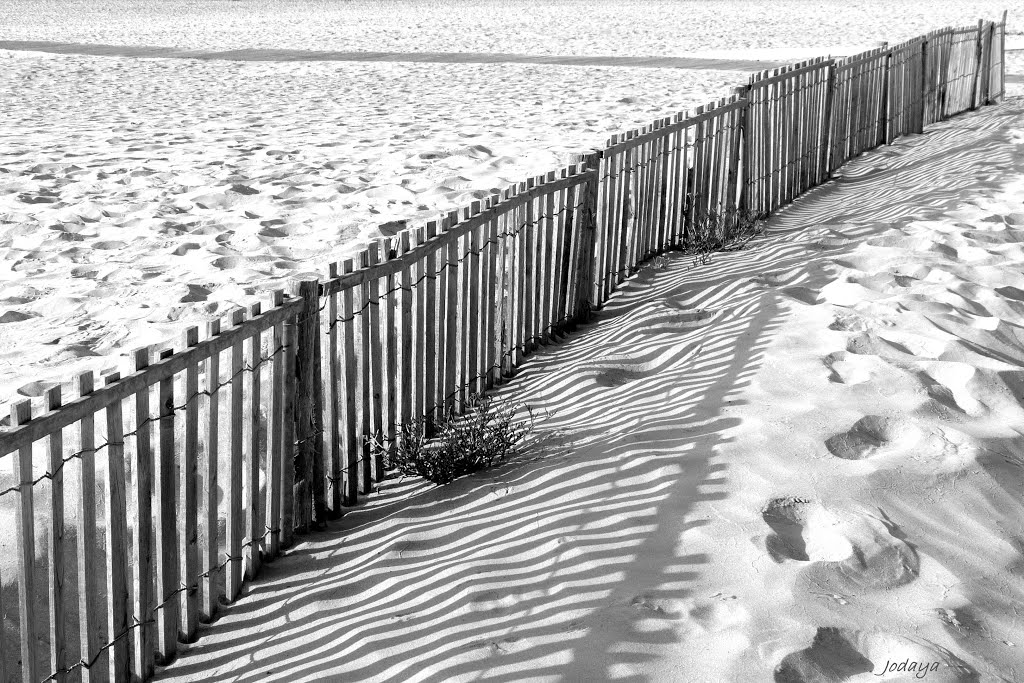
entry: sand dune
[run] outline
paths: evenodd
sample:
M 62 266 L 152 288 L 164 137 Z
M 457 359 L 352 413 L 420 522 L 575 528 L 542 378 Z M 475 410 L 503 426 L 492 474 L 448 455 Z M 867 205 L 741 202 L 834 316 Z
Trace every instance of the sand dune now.
M 836 181 L 818 188 L 768 222 L 768 234 L 740 252 L 717 255 L 705 266 L 679 255 L 648 265 L 618 293 L 582 333 L 537 354 L 499 394 L 548 412 L 534 447 L 520 462 L 436 489 L 418 481 L 386 481 L 367 504 L 283 558 L 161 678 L 186 681 L 202 672 L 209 680 L 457 680 L 820 681 L 914 680 L 921 670 L 937 681 L 1016 681 L 1023 676 L 1019 614 L 1024 602 L 1020 521 L 1024 516 L 1024 328 L 1021 324 L 1024 283 L 1024 105 L 1019 101 L 943 123 L 851 163 Z

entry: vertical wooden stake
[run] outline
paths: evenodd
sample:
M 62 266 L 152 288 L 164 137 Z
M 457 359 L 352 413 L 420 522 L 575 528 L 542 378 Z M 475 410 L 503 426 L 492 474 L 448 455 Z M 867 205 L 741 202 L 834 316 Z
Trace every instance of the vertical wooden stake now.
M 323 520 L 323 480 L 315 474 L 322 470 L 322 435 L 320 431 L 320 416 L 315 409 L 319 403 L 316 398 L 320 393 L 318 354 L 320 326 L 319 319 L 319 284 L 316 279 L 292 283 L 293 293 L 304 301 L 300 310 L 297 325 L 295 427 L 295 436 L 298 443 L 295 461 L 295 479 L 296 483 L 295 510 L 296 525 L 301 532 L 307 532 L 312 525 L 317 507 L 321 509 L 318 520 Z
M 77 468 L 78 474 L 77 484 L 80 494 L 77 513 L 78 520 L 77 547 L 80 657 L 90 662 L 98 651 L 100 626 L 98 622 L 97 560 L 98 545 L 96 541 L 95 464 L 95 417 L 90 412 L 79 422 L 80 461 Z M 94 380 L 92 371 L 78 375 L 79 396 L 84 399 L 93 392 Z M 83 668 L 81 672 L 83 683 L 97 680 L 98 676 Z
M 261 540 L 264 534 L 261 522 L 259 486 L 260 474 L 260 443 L 259 436 L 261 416 L 261 378 L 262 374 L 261 353 L 261 333 L 255 333 L 249 340 L 249 417 L 248 422 L 250 426 L 248 437 L 249 444 L 245 465 L 244 479 L 246 526 L 246 534 L 250 543 L 245 553 L 245 569 L 246 577 L 251 580 L 255 578 L 259 570 Z M 259 303 L 253 303 L 249 309 L 250 319 L 255 319 L 261 314 L 262 308 Z
M 51 474 L 51 503 L 50 526 L 48 537 L 50 562 L 49 583 L 50 661 L 51 671 L 61 673 L 67 666 L 67 645 L 65 637 L 65 626 L 66 612 L 64 588 L 65 580 L 65 548 L 64 539 L 65 533 L 63 455 L 63 430 L 58 429 L 50 435 L 48 447 L 49 455 L 48 470 Z M 58 411 L 62 404 L 60 387 L 56 386 L 46 391 L 46 407 L 48 412 Z M 63 680 L 65 676 L 59 675 L 57 680 Z
M 278 323 L 273 327 L 271 352 L 273 359 L 271 386 L 272 405 L 268 428 L 268 453 L 266 469 L 266 526 L 269 532 L 268 555 L 272 559 L 279 554 L 281 545 L 281 525 L 280 520 L 282 485 L 282 477 L 284 417 L 285 374 L 284 327 L 282 323 Z M 271 309 L 280 309 L 284 303 L 284 292 L 276 289 L 272 294 Z
M 19 504 L 16 509 L 15 525 L 18 554 L 18 591 L 20 622 L 20 639 L 23 682 L 34 683 L 41 678 L 35 655 L 37 620 L 38 615 L 35 604 L 35 588 L 34 573 L 35 547 L 32 456 L 33 448 L 30 444 L 19 450 L 13 462 L 13 473 L 19 487 L 18 492 Z M 27 424 L 31 421 L 31 401 L 22 400 L 11 407 L 11 424 L 15 427 Z M 108 500 L 112 494 L 108 490 Z
M 125 497 L 125 466 L 123 454 L 123 424 L 122 401 L 118 399 L 106 407 L 107 434 L 106 463 L 107 487 L 105 502 L 107 557 L 107 638 L 111 645 L 108 652 L 109 676 L 112 681 L 127 680 L 129 673 L 129 640 L 124 636 L 128 629 L 129 595 L 127 576 L 128 567 L 127 538 L 127 513 Z M 105 378 L 105 386 L 111 386 L 120 380 L 119 373 L 112 373 Z
M 228 602 L 234 602 L 240 590 L 243 577 L 242 541 L 244 521 L 241 490 L 242 482 L 242 465 L 244 457 L 243 428 L 244 344 L 238 329 L 246 317 L 243 309 L 234 309 L 230 319 L 235 341 L 231 348 L 230 383 L 230 447 L 228 472 L 224 486 L 224 498 L 226 506 L 226 549 L 228 556 L 225 577 L 225 595 Z
M 210 621 L 214 618 L 222 593 L 223 575 L 218 569 L 220 544 L 218 498 L 218 478 L 219 428 L 220 418 L 219 414 L 220 352 L 212 354 L 205 362 L 205 385 L 204 410 L 205 456 L 203 478 L 204 482 L 202 526 L 205 537 L 205 544 L 201 557 L 201 570 L 205 575 L 201 582 L 202 613 L 205 620 Z M 211 340 L 220 334 L 220 319 L 208 322 L 207 335 Z
M 147 622 L 151 621 L 154 604 L 152 591 L 153 571 L 153 524 L 152 507 L 153 485 L 153 458 L 150 423 L 150 386 L 135 393 L 136 445 L 132 491 L 133 543 L 132 564 L 134 595 L 133 614 L 143 625 L 136 628 L 134 633 L 133 670 L 143 679 L 152 673 L 154 657 L 153 629 Z M 151 351 L 148 346 L 133 351 L 133 373 L 143 372 L 149 366 Z
M 180 504 L 178 518 L 180 551 L 179 568 L 181 583 L 186 587 L 181 595 L 180 608 L 181 612 L 179 628 L 185 643 L 195 641 L 199 615 L 198 594 L 198 498 L 197 484 L 198 474 L 199 414 L 198 363 L 192 362 L 185 370 L 185 394 L 183 398 L 185 405 L 185 435 L 180 466 Z M 183 334 L 183 351 L 196 346 L 199 342 L 198 327 L 188 327 Z
M 177 499 L 180 463 L 177 456 L 175 438 L 175 403 L 173 378 L 167 378 L 159 383 L 159 447 L 157 453 L 155 509 L 154 513 L 159 541 L 156 545 L 157 603 L 161 605 L 157 618 L 157 647 L 164 663 L 174 657 L 179 633 L 178 606 L 180 598 L 176 595 L 179 585 L 179 549 L 177 537 L 178 512 Z M 173 350 L 167 348 L 158 355 L 161 362 L 173 356 Z
M 977 109 L 979 105 L 979 86 L 982 75 L 981 71 L 982 67 L 983 38 L 984 20 L 979 19 L 978 26 L 978 32 L 976 40 L 974 77 L 972 81 L 971 96 L 971 103 L 970 108 L 972 111 Z

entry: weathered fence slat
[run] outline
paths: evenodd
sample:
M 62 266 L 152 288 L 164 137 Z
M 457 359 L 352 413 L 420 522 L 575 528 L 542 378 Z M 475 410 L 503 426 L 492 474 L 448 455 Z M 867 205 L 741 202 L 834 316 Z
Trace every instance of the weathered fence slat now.
M 124 433 L 122 403 L 119 399 L 106 407 L 107 438 L 105 471 L 107 488 L 104 503 L 107 553 L 106 572 L 106 599 L 109 678 L 114 681 L 126 680 L 129 675 L 129 616 L 130 604 L 127 571 L 128 563 L 127 536 L 127 511 L 125 495 L 125 468 L 123 438 Z M 105 384 L 109 386 L 121 378 L 116 372 L 105 377 Z
M 218 570 L 220 542 L 218 500 L 218 462 L 220 430 L 220 353 L 214 353 L 204 361 L 205 378 L 204 395 L 201 402 L 204 421 L 205 446 L 204 450 L 203 475 L 204 484 L 200 530 L 205 540 L 200 559 L 200 566 L 203 577 L 200 582 L 202 612 L 205 620 L 210 621 L 215 617 L 220 597 L 223 593 L 223 574 Z M 220 335 L 220 320 L 212 320 L 207 325 L 207 338 L 214 338 Z
M 384 312 L 382 323 L 384 327 L 381 350 L 383 379 L 382 409 L 383 431 L 381 435 L 381 444 L 386 447 L 390 454 L 394 455 L 396 429 L 399 419 L 397 387 L 400 381 L 401 369 L 399 362 L 398 309 L 400 301 L 399 293 L 396 289 L 400 274 L 389 273 L 384 280 L 386 294 L 382 305 Z M 386 262 L 398 258 L 398 252 L 395 248 L 396 241 L 382 240 L 380 244 Z M 379 481 L 384 479 L 386 466 L 383 453 L 378 453 L 375 459 L 375 471 Z
M 295 313 L 284 322 L 284 380 L 283 419 L 281 439 L 282 455 L 281 484 L 281 510 L 280 521 L 282 546 L 287 547 L 291 545 L 296 524 L 294 515 L 295 475 L 294 462 L 297 449 L 295 441 L 296 427 L 296 385 L 298 330 L 299 322 Z
M 284 324 L 278 323 L 272 327 L 271 353 L 272 357 L 271 406 L 267 432 L 268 451 L 266 469 L 266 500 L 265 505 L 268 540 L 267 544 L 269 557 L 273 558 L 279 554 L 281 546 L 281 525 L 280 520 L 282 493 L 281 488 L 284 444 L 285 359 L 284 348 Z M 284 290 L 275 290 L 271 296 L 271 306 L 275 308 L 280 307 L 284 300 Z
M 260 515 L 260 506 L 259 483 L 261 470 L 260 463 L 261 448 L 260 439 L 261 403 L 262 352 L 261 335 L 257 333 L 248 339 L 247 362 L 249 369 L 248 395 L 245 400 L 249 408 L 248 418 L 247 449 L 243 475 L 244 481 L 245 536 L 248 540 L 248 545 L 245 550 L 245 577 L 251 580 L 256 577 L 260 566 L 260 541 L 263 536 Z M 259 303 L 253 303 L 248 312 L 250 319 L 260 316 L 262 308 Z
M 372 489 L 372 482 L 383 480 L 383 460 L 381 451 L 370 448 L 371 442 L 381 442 L 383 433 L 384 387 L 384 360 L 382 355 L 384 340 L 381 327 L 381 308 L 386 306 L 388 299 L 382 299 L 381 279 L 370 279 L 368 294 L 369 305 L 362 314 L 367 318 L 369 335 L 366 339 L 369 349 L 364 344 L 364 352 L 368 352 L 366 366 L 369 370 L 370 408 L 370 418 L 364 447 L 365 471 L 363 482 L 364 493 L 369 493 Z M 382 262 L 381 245 L 379 241 L 373 241 L 368 245 L 367 258 L 371 267 Z
M 159 541 L 156 545 L 156 561 L 158 610 L 157 621 L 157 648 L 163 661 L 170 661 L 176 651 L 179 629 L 177 592 L 178 588 L 179 548 L 177 535 L 178 509 L 177 505 L 179 456 L 175 435 L 175 404 L 174 377 L 168 377 L 159 382 L 158 400 L 159 426 L 159 443 L 155 473 L 154 517 Z M 159 357 L 164 360 L 174 354 L 172 348 L 160 352 Z
M 198 488 L 199 413 L 198 392 L 199 367 L 197 362 L 186 368 L 184 382 L 184 441 L 179 474 L 180 500 L 178 519 L 178 530 L 180 546 L 180 577 L 183 588 L 180 607 L 181 612 L 179 630 L 186 643 L 195 640 L 198 623 L 199 610 L 197 586 L 198 582 Z M 183 350 L 197 346 L 199 342 L 198 327 L 188 327 L 183 334 Z M 254 307 L 254 312 L 258 315 L 259 309 Z
M 414 417 L 414 398 L 419 391 L 415 381 L 418 377 L 413 353 L 417 338 L 414 317 L 417 311 L 415 304 L 415 294 L 413 283 L 414 266 L 405 266 L 401 273 L 400 311 L 400 362 L 399 387 L 398 391 L 399 403 L 398 421 L 403 424 L 411 423 Z M 413 234 L 408 230 L 402 232 L 399 237 L 399 255 L 403 256 L 411 250 Z
M 23 681 L 39 681 L 39 669 L 34 646 L 37 633 L 37 612 L 35 602 L 35 545 L 33 487 L 33 448 L 30 444 L 20 448 L 13 462 L 14 477 L 18 484 L 18 503 L 15 520 L 18 555 L 18 592 L 20 624 L 19 634 Z M 25 425 L 32 420 L 31 401 L 23 400 L 12 405 L 11 420 L 13 426 Z
M 83 660 L 92 661 L 99 648 L 99 630 L 97 598 L 97 562 L 95 480 L 95 420 L 93 412 L 86 412 L 81 418 L 78 426 L 80 455 L 77 469 L 78 477 L 79 502 L 77 512 L 77 549 L 80 655 Z M 94 377 L 90 371 L 77 375 L 78 392 L 81 400 L 87 400 L 94 390 Z M 87 667 L 82 669 L 83 683 L 95 679 Z
M 132 499 L 132 559 L 133 615 L 141 624 L 134 631 L 133 669 L 136 674 L 145 677 L 151 672 L 154 655 L 153 630 L 149 623 L 154 607 L 152 583 L 154 549 L 152 504 L 154 479 L 150 421 L 151 421 L 150 390 L 146 389 L 135 393 L 135 456 L 133 464 Z M 148 346 L 133 351 L 133 372 L 140 372 L 149 366 L 152 352 Z
M 444 391 L 441 396 L 443 415 L 447 415 L 456 410 L 456 406 L 462 402 L 457 398 L 460 391 L 460 367 L 463 361 L 464 348 L 459 335 L 461 314 L 460 305 L 464 305 L 465 300 L 460 293 L 465 274 L 464 264 L 460 262 L 460 248 L 461 236 L 456 233 L 450 233 L 448 237 L 447 248 L 441 250 L 446 256 L 447 263 L 446 316 L 443 330 L 445 367 Z M 454 227 L 458 221 L 458 214 L 451 214 L 447 228 Z
M 361 374 L 356 349 L 355 339 L 358 326 L 355 318 L 354 297 L 354 286 L 342 290 L 342 316 L 344 320 L 341 334 L 344 341 L 343 348 L 343 361 L 341 365 L 341 376 L 344 411 L 342 423 L 343 432 L 346 436 L 344 443 L 344 489 L 343 504 L 347 506 L 355 505 L 357 501 L 359 480 L 358 475 L 359 459 L 361 451 L 359 440 L 360 434 L 359 410 L 361 390 Z M 342 273 L 346 274 L 352 272 L 354 265 L 353 259 L 347 259 L 342 262 Z
M 437 333 L 439 323 L 437 313 L 437 253 L 432 251 L 427 256 L 425 265 L 427 278 L 421 282 L 424 290 L 423 303 L 423 333 L 425 342 L 424 368 L 423 397 L 422 410 L 427 419 L 428 432 L 432 432 L 432 425 L 435 418 L 436 403 L 437 367 L 438 356 L 437 347 Z M 431 240 L 437 236 L 438 225 L 437 221 L 429 221 L 426 225 L 425 239 Z
M 343 504 L 342 465 L 343 435 L 347 433 L 342 423 L 342 353 L 339 343 L 339 331 L 338 292 L 326 293 L 328 351 L 326 355 L 329 392 L 327 397 L 328 417 L 324 421 L 325 435 L 325 455 L 328 459 L 325 469 L 328 477 L 331 492 L 328 505 L 333 515 L 340 515 Z M 329 266 L 329 278 L 334 279 L 340 276 L 339 264 L 333 261 Z
M 227 479 L 224 483 L 226 511 L 226 539 L 227 555 L 225 596 L 228 602 L 233 602 L 238 596 L 243 578 L 242 542 L 244 522 L 242 503 L 242 468 L 244 456 L 243 431 L 244 418 L 243 397 L 244 339 L 236 334 L 231 352 L 230 375 L 230 446 Z M 230 319 L 232 330 L 237 330 L 244 320 L 245 312 L 241 309 L 234 309 Z M 297 402 L 305 408 L 309 406 L 309 401 L 303 402 L 304 394 L 298 386 Z M 297 512 L 297 522 L 303 525 L 305 517 L 304 513 Z M 296 410 L 299 415 L 309 415 L 310 411 Z M 296 509 L 301 510 L 300 497 L 296 502 Z M 306 423 L 305 419 L 297 423 L 301 426 Z M 299 431 L 299 439 L 305 435 Z
M 64 512 L 63 437 L 62 430 L 57 430 L 48 438 L 48 470 L 51 474 L 50 513 L 48 540 L 49 568 L 48 602 L 49 618 L 50 653 L 49 663 L 52 671 L 58 672 L 66 669 L 68 659 L 65 632 L 66 611 L 64 590 L 65 580 L 65 516 Z M 47 412 L 59 410 L 61 406 L 61 388 L 57 386 L 49 389 L 45 395 Z

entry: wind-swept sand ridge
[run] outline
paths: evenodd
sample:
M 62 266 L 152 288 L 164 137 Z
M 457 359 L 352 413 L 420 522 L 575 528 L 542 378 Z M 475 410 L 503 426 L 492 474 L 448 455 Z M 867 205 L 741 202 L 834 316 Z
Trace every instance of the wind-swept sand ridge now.
M 1022 676 L 1019 614 L 1024 602 L 1024 328 L 1021 324 L 1024 283 L 1024 103 L 1018 101 L 951 120 L 850 163 L 837 181 L 818 188 L 769 222 L 769 234 L 743 251 L 717 255 L 705 266 L 679 255 L 650 264 L 621 290 L 582 333 L 537 354 L 499 394 L 550 412 L 537 447 L 522 461 L 435 490 L 419 482 L 387 482 L 368 503 L 282 559 L 161 677 L 165 680 L 410 680 L 834 681 L 905 680 L 906 672 L 877 676 L 889 662 L 936 663 L 928 681 L 1018 680 Z

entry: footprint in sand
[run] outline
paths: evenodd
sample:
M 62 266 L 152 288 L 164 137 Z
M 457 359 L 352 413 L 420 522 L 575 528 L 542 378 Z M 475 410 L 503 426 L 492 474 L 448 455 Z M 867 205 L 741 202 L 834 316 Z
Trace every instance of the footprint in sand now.
M 976 461 L 977 453 L 969 438 L 950 428 L 934 426 L 923 427 L 910 418 L 895 416 L 867 415 L 856 422 L 847 430 L 826 439 L 825 446 L 834 457 L 852 461 L 869 461 L 876 465 L 890 467 L 909 468 L 933 475 L 963 470 Z
M 919 559 L 915 550 L 898 536 L 898 528 L 887 520 L 882 520 L 867 514 L 833 509 L 808 499 L 785 497 L 771 500 L 762 511 L 762 517 L 772 531 L 764 543 L 774 562 L 781 563 L 789 560 L 812 563 L 801 573 L 800 581 L 819 591 L 824 590 L 841 594 L 851 594 L 866 589 L 888 589 L 908 583 L 918 577 Z
M 828 355 L 822 359 L 823 364 L 830 370 L 829 382 L 853 385 L 869 382 L 871 378 L 870 362 L 863 356 L 859 356 L 842 351 L 838 351 Z
M 897 636 L 882 632 L 867 632 L 831 627 L 819 627 L 810 646 L 786 655 L 774 671 L 774 683 L 839 683 L 847 681 L 907 681 L 925 679 L 930 682 L 953 683 L 966 683 L 980 680 L 975 670 L 943 647 L 923 639 Z
M 849 460 L 859 460 L 869 458 L 883 453 L 898 450 L 905 450 L 919 443 L 924 437 L 924 432 L 910 420 L 900 417 L 886 417 L 875 415 L 869 415 L 860 419 L 848 430 L 827 439 L 825 443 L 827 449 L 837 457 Z

